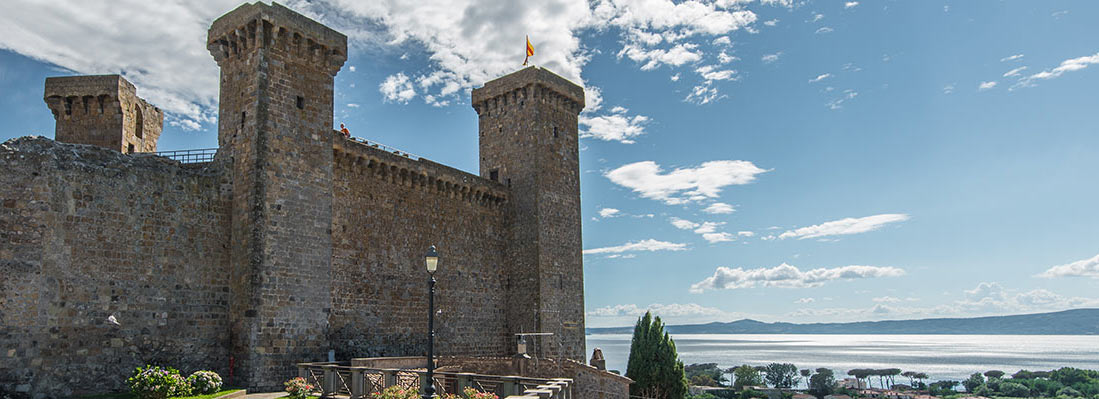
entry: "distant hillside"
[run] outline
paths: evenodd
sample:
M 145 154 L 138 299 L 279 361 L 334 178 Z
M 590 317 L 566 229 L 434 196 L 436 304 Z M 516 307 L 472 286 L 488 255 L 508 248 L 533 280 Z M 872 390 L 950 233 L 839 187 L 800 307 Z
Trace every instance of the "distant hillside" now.
M 818 323 L 804 324 L 777 322 L 768 323 L 747 319 L 724 323 L 716 322 L 706 324 L 672 325 L 666 327 L 667 332 L 681 334 L 962 334 L 1037 335 L 1099 335 L 1099 309 L 1076 309 L 1049 313 L 969 318 L 947 318 L 840 323 Z M 632 327 L 588 328 L 587 334 L 629 334 L 633 331 Z

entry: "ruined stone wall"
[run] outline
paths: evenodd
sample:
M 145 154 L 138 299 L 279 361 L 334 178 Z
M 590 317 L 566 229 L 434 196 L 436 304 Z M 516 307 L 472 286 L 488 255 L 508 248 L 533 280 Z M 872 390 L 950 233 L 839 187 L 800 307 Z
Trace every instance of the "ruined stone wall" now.
M 340 137 L 336 140 L 333 191 L 332 313 L 329 319 L 329 339 L 340 360 L 355 357 L 424 355 L 426 351 L 428 276 L 423 260 L 429 246 L 437 245 L 440 258 L 436 279 L 436 355 L 502 355 L 514 346 L 514 337 L 509 336 L 506 321 L 507 268 L 504 253 L 509 233 L 504 212 L 508 192 L 503 185 L 423 159 L 412 159 Z
M 51 77 L 45 80 L 44 100 L 53 113 L 56 122 L 55 140 L 66 143 L 89 144 L 124 152 L 155 152 L 163 124 L 163 112 L 136 95 L 136 89 L 130 82 L 118 75 L 94 75 L 84 76 Z
M 0 390 L 34 393 L 38 397 L 55 397 L 123 389 L 124 379 L 134 367 L 147 363 L 168 363 L 189 372 L 202 368 L 227 373 L 229 330 L 228 248 L 228 184 L 219 166 L 194 167 L 150 155 L 127 155 L 93 146 L 62 144 L 43 138 L 23 137 L 0 145 L 0 269 Z M 106 321 L 113 314 L 122 325 L 116 326 Z

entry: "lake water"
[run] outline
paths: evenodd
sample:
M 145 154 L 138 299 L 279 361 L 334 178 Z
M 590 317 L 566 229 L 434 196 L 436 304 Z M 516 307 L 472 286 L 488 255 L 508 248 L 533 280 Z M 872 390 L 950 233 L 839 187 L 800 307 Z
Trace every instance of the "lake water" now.
M 846 371 L 855 368 L 899 368 L 906 371 L 920 371 L 928 373 L 933 380 L 946 379 L 962 380 L 971 373 L 995 369 L 1011 374 L 1020 369 L 1047 370 L 1064 366 L 1099 370 L 1099 336 L 973 335 L 801 335 L 679 334 L 673 335 L 681 361 L 685 363 L 716 363 L 723 368 L 744 364 L 765 365 L 772 362 L 793 363 L 800 369 L 825 367 L 835 370 L 837 377 L 846 375 Z M 588 357 L 594 348 L 601 348 L 607 360 L 607 368 L 620 370 L 624 375 L 628 358 L 631 334 L 596 334 L 587 336 Z M 907 382 L 906 378 L 898 376 L 897 383 Z

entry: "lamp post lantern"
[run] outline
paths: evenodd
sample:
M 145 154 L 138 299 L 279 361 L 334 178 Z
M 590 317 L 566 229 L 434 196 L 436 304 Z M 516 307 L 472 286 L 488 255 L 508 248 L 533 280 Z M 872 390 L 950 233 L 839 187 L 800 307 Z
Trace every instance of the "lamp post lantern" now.
M 434 378 L 434 358 L 433 353 L 434 335 L 435 335 L 433 323 L 434 317 L 434 301 L 435 285 L 436 281 L 434 275 L 437 268 L 439 258 L 434 245 L 432 245 L 425 256 L 425 265 L 430 277 L 429 282 L 429 303 L 428 332 L 427 360 L 426 385 L 424 388 L 423 399 L 434 399 L 435 395 Z

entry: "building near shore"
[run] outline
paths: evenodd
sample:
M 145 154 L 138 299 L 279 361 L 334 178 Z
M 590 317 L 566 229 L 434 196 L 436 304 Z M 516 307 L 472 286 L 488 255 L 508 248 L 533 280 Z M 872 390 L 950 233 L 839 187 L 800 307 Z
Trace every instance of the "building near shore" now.
M 427 277 L 422 256 L 432 244 L 439 248 L 436 355 L 453 357 L 502 359 L 517 355 L 516 333 L 545 333 L 526 345 L 528 354 L 584 375 L 576 381 L 598 381 L 598 397 L 625 397 L 629 379 L 585 365 L 584 312 L 577 118 L 584 105 L 583 88 L 544 69 L 532 66 L 491 81 L 472 91 L 472 105 L 479 118 L 479 174 L 471 174 L 364 140 L 348 138 L 333 129 L 333 79 L 347 58 L 346 36 L 281 5 L 245 4 L 212 22 L 206 44 L 221 70 L 217 151 L 179 153 L 176 160 L 155 153 L 163 112 L 138 97 L 133 85 L 120 76 L 78 76 L 47 79 L 44 99 L 57 121 L 55 140 L 35 137 L 14 138 L 0 146 L 0 376 L 0 390 L 52 397 L 120 390 L 135 366 L 157 362 L 186 370 L 212 369 L 235 384 L 254 390 L 277 390 L 296 373 L 295 363 L 325 360 L 332 350 L 338 359 L 424 355 L 427 327 Z M 596 397 L 595 389 L 574 388 L 579 397 Z

